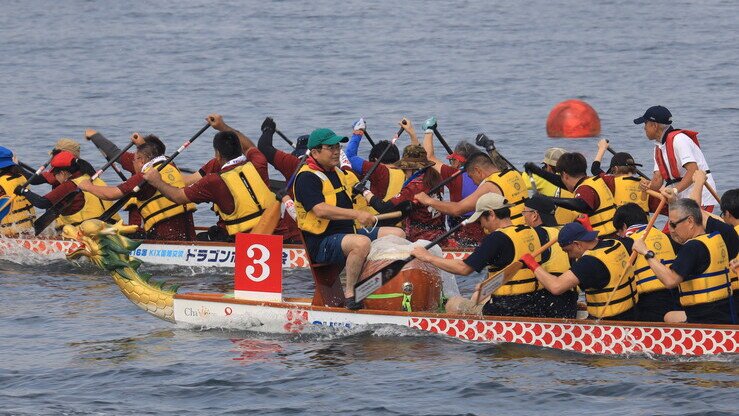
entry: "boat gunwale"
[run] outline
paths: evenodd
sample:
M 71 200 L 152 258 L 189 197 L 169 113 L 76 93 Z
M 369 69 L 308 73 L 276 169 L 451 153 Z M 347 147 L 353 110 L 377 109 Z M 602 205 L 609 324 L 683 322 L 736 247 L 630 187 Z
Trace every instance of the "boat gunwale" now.
M 450 314 L 435 312 L 413 312 L 370 310 L 365 309 L 353 310 L 337 307 L 315 306 L 310 304 L 311 300 L 307 298 L 285 298 L 286 302 L 274 302 L 232 298 L 220 293 L 204 293 L 191 292 L 174 294 L 175 299 L 224 303 L 269 307 L 284 309 L 292 308 L 313 311 L 370 315 L 403 316 L 411 318 L 426 318 L 474 320 L 494 322 L 503 321 L 527 323 L 552 324 L 565 324 L 605 326 L 645 327 L 676 329 L 722 330 L 739 331 L 739 325 L 717 324 L 706 324 L 617 321 L 603 320 L 599 321 L 586 319 L 521 317 L 507 316 L 493 316 Z M 305 302 L 305 304 L 294 302 Z

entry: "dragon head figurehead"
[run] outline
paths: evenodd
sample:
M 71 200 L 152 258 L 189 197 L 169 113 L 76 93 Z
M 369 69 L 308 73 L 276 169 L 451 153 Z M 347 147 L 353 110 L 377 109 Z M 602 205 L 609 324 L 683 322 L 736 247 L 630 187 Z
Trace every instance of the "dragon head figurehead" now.
M 163 283 L 151 281 L 150 275 L 138 272 L 141 261 L 130 256 L 131 251 L 136 249 L 142 242 L 133 240 L 123 235 L 135 232 L 139 228 L 134 225 L 129 226 L 123 225 L 121 220 L 115 224 L 111 224 L 95 219 L 89 219 L 76 226 L 70 225 L 65 225 L 62 231 L 62 236 L 76 241 L 81 245 L 69 251 L 65 256 L 69 259 L 76 259 L 82 257 L 86 257 L 97 266 L 109 272 L 126 297 L 139 307 L 159 318 L 174 322 L 173 307 L 173 297 L 177 290 L 177 286 L 170 286 L 165 288 Z

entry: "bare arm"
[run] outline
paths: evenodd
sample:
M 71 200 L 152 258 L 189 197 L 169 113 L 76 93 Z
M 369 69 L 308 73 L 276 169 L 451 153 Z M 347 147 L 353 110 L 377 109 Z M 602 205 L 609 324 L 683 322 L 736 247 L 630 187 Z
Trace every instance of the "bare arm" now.
M 118 200 L 124 196 L 123 192 L 117 187 L 113 186 L 101 186 L 92 184 L 88 179 L 79 183 L 78 186 L 81 190 L 91 193 L 101 199 L 106 200 Z
M 233 128 L 224 122 L 222 116 L 218 114 L 214 113 L 206 116 L 206 121 L 215 129 L 222 132 L 229 131 L 234 132 L 239 139 L 242 148 L 242 152 L 245 153 L 252 147 L 256 147 L 254 143 L 245 135 L 240 131 Z
M 441 172 L 442 167 L 444 162 L 436 157 L 434 152 L 433 139 L 434 136 L 432 131 L 426 131 L 424 134 L 424 138 L 423 147 L 427 154 L 427 159 L 435 163 L 433 168 L 439 172 Z
M 649 189 L 657 191 L 661 188 L 663 183 L 663 179 L 661 175 L 658 171 L 655 171 L 651 180 L 648 187 Z
M 459 202 L 443 201 L 430 197 L 424 193 L 416 195 L 415 198 L 418 202 L 431 207 L 444 214 L 458 216 L 471 211 L 474 211 L 477 200 L 486 193 L 492 192 L 502 194 L 501 190 L 495 184 L 486 181 L 479 185 L 477 189 L 471 194 Z
M 655 275 L 668 289 L 677 287 L 683 280 L 683 277 L 661 262 L 658 258 L 655 257 L 647 260 L 648 264 Z M 648 249 L 643 239 L 639 239 L 634 241 L 632 248 L 632 250 L 642 256 L 647 253 Z
M 190 185 L 196 182 L 204 177 L 200 174 L 201 173 L 197 171 L 190 174 L 183 174 L 182 177 L 184 182 L 186 186 Z
M 447 259 L 433 255 L 423 247 L 415 247 L 412 252 L 412 255 L 418 259 L 429 263 L 439 268 L 440 269 L 456 275 L 466 276 L 472 273 L 474 270 L 462 260 L 456 259 Z
M 414 145 L 418 145 L 420 144 L 418 140 L 417 135 L 413 126 L 410 120 L 405 117 L 404 117 L 399 124 L 399 126 L 403 127 L 408 134 L 411 140 L 411 144 Z
M 191 202 L 187 197 L 184 191 L 184 188 L 179 188 L 166 183 L 161 178 L 160 172 L 156 169 L 149 169 L 143 174 L 146 181 L 158 190 L 168 199 L 178 204 L 186 204 Z
M 548 291 L 554 295 L 560 295 L 564 293 L 578 285 L 579 281 L 575 274 L 570 270 L 567 271 L 559 276 L 555 276 L 549 272 L 545 271 L 543 267 L 538 267 L 534 272 L 537 279 Z
M 369 212 L 337 207 L 323 202 L 314 206 L 311 211 L 319 218 L 333 220 L 358 220 L 363 226 L 372 226 L 375 221 L 375 217 Z
M 693 181 L 694 185 L 691 191 L 690 198 L 697 202 L 698 206 L 702 206 L 702 198 L 703 188 L 707 179 L 706 173 L 701 170 L 695 170 L 693 174 Z
M 682 178 L 678 183 L 674 185 L 678 190 L 678 192 L 682 192 L 693 184 L 693 175 L 696 170 L 698 170 L 698 165 L 694 162 L 689 162 L 683 166 L 686 170 L 686 172 Z

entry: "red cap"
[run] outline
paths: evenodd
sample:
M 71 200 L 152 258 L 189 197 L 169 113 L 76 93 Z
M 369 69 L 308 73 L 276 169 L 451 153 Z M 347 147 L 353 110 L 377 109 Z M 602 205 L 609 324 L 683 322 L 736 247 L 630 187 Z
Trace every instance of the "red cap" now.
M 454 159 L 458 161 L 463 164 L 466 163 L 466 158 L 463 156 L 455 152 L 452 153 L 447 156 L 448 161 L 449 160 Z
M 75 156 L 71 152 L 67 151 L 61 151 L 53 157 L 50 163 L 52 168 L 70 168 L 75 160 Z

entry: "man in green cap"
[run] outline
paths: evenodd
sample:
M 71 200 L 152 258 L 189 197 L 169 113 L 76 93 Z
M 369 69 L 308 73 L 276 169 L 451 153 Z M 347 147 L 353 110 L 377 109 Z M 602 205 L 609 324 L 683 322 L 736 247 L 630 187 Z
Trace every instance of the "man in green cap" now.
M 339 136 L 329 129 L 324 128 L 314 130 L 310 135 L 308 141 L 309 156 L 297 175 L 293 187 L 298 226 L 302 231 L 308 253 L 313 263 L 327 263 L 343 265 L 346 269 L 345 306 L 349 309 L 359 309 L 363 306 L 354 299 L 354 286 L 358 279 L 365 261 L 369 253 L 371 240 L 388 233 L 387 227 L 375 228 L 376 218 L 371 213 L 354 209 L 352 202 L 351 187 L 347 173 L 339 169 L 341 144 L 348 141 L 347 137 Z M 372 231 L 356 230 L 355 221 L 365 227 L 372 227 Z

